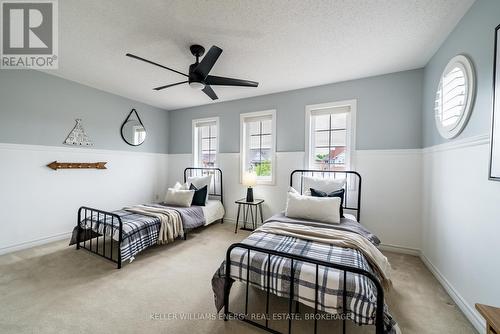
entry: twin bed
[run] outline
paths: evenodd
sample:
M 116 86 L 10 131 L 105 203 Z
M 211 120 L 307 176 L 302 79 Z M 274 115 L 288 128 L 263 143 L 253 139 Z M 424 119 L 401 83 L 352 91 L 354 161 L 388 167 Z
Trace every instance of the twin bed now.
M 77 249 L 82 248 L 116 263 L 120 270 L 124 261 L 132 261 L 138 253 L 153 245 L 171 242 L 178 237 L 187 238 L 187 234 L 193 229 L 211 224 L 216 221 L 223 222 L 224 211 L 223 200 L 222 171 L 218 168 L 199 168 L 189 167 L 184 170 L 184 183 L 190 178 L 211 175 L 212 181 L 208 188 L 208 200 L 204 206 L 195 206 L 187 207 L 171 206 L 164 204 L 147 204 L 110 212 L 88 207 L 82 207 L 78 210 L 77 222 L 70 245 L 75 244 Z M 160 217 L 172 218 L 171 224 L 164 224 Z
M 271 327 L 270 294 L 286 298 L 288 302 L 288 333 L 292 333 L 292 325 L 295 318 L 294 303 L 298 310 L 298 303 L 308 306 L 313 312 L 314 325 L 313 332 L 317 333 L 320 314 L 338 315 L 337 319 L 342 320 L 342 333 L 346 333 L 346 319 L 351 320 L 358 325 L 374 325 L 377 334 L 388 333 L 400 333 L 399 327 L 388 311 L 387 307 L 384 303 L 384 290 L 390 287 L 390 266 L 385 258 L 376 247 L 380 243 L 379 239 L 359 223 L 361 194 L 361 177 L 357 172 L 347 171 L 340 172 L 331 171 L 297 170 L 292 172 L 290 179 L 290 186 L 299 191 L 301 195 L 305 192 L 303 180 L 305 175 L 324 178 L 345 178 L 343 209 L 355 215 L 345 213 L 339 224 L 323 223 L 306 219 L 291 218 L 282 213 L 269 218 L 265 223 L 242 242 L 231 245 L 227 250 L 226 258 L 212 278 L 212 285 L 217 312 L 224 308 L 224 319 L 237 318 L 272 333 L 280 333 Z M 266 300 L 260 314 L 265 314 L 264 319 L 256 319 L 248 311 L 249 285 L 265 292 Z M 245 284 L 244 311 L 235 313 L 229 311 L 229 297 L 232 285 L 236 281 Z
M 324 223 L 308 219 L 291 218 L 282 213 L 274 215 L 242 242 L 231 245 L 227 250 L 225 259 L 212 278 L 212 283 L 217 311 L 224 310 L 224 319 L 228 320 L 232 316 L 272 333 L 280 333 L 271 327 L 270 308 L 270 294 L 288 299 L 288 314 L 293 315 L 293 304 L 298 311 L 298 302 L 310 308 L 314 314 L 314 333 L 318 333 L 317 315 L 324 314 L 338 315 L 342 322 L 342 333 L 346 332 L 346 320 L 350 320 L 359 325 L 375 325 L 375 333 L 400 333 L 399 327 L 388 311 L 384 301 L 384 290 L 390 287 L 390 266 L 385 258 L 376 248 L 380 243 L 379 239 L 360 224 L 361 176 L 354 171 L 332 171 L 296 170 L 290 174 L 290 185 L 302 195 L 305 191 L 304 176 L 327 178 L 345 178 L 342 207 L 344 212 L 339 224 Z M 162 236 L 170 240 L 177 236 L 186 238 L 188 231 L 224 218 L 222 172 L 219 168 L 186 168 L 184 172 L 184 182 L 191 176 L 212 175 L 212 182 L 208 192 L 210 198 L 204 207 L 170 207 L 163 204 L 149 204 L 133 211 L 125 209 L 111 212 L 85 207 L 79 209 L 78 218 L 73 237 L 77 249 L 82 248 L 101 256 L 117 264 L 120 269 L 123 261 L 133 260 L 134 256 L 146 248 L 161 242 Z M 266 296 L 265 309 L 261 313 L 266 315 L 265 321 L 254 321 L 248 312 L 249 286 L 264 291 Z M 235 281 L 242 282 L 246 287 L 244 312 L 236 314 L 229 311 L 229 298 L 232 285 Z M 144 207 L 148 210 L 174 213 L 180 217 L 180 225 L 172 225 L 172 231 L 162 230 L 161 219 L 141 212 Z M 288 333 L 292 332 L 293 316 L 288 316 Z

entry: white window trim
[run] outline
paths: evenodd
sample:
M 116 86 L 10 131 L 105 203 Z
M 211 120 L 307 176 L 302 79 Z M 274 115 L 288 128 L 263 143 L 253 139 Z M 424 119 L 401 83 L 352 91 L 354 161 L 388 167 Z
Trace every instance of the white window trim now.
M 265 110 L 261 111 L 245 113 L 240 114 L 240 183 L 242 183 L 243 176 L 245 172 L 245 165 L 244 160 L 246 155 L 245 140 L 245 119 L 248 118 L 267 116 L 271 115 L 272 119 L 272 148 L 271 155 L 272 173 L 270 181 L 261 180 L 257 179 L 257 184 L 262 185 L 276 185 L 276 175 L 277 171 L 276 164 L 276 110 Z
M 216 152 L 216 167 L 219 163 L 219 146 L 220 141 L 219 132 L 220 134 L 219 125 L 219 117 L 212 117 L 208 118 L 192 119 L 192 165 L 196 167 L 203 167 L 199 166 L 198 155 L 198 142 L 197 138 L 196 129 L 197 124 L 201 123 L 216 122 L 216 135 L 217 139 Z
M 310 152 L 312 151 L 311 145 L 312 141 L 311 136 L 312 135 L 311 128 L 311 119 L 312 111 L 338 107 L 350 107 L 350 115 L 347 119 L 347 130 L 349 134 L 347 137 L 347 147 L 348 147 L 346 160 L 348 163 L 348 170 L 355 170 L 355 161 L 356 139 L 356 120 L 357 102 L 356 98 L 351 100 L 347 100 L 311 105 L 307 105 L 305 109 L 305 165 L 307 169 L 311 168 Z

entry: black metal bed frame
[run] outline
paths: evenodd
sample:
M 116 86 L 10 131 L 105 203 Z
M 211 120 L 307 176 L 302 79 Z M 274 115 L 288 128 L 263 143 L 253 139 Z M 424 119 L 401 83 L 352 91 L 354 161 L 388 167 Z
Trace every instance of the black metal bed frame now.
M 303 176 L 313 176 L 321 175 L 322 178 L 336 178 L 340 176 L 346 179 L 346 183 L 344 186 L 344 196 L 343 207 L 344 209 L 354 211 L 356 214 L 356 218 L 359 223 L 360 219 L 361 193 L 362 177 L 357 171 L 339 171 L 317 170 L 307 170 L 295 170 L 290 173 L 290 187 L 293 187 L 294 183 L 294 177 L 296 174 L 299 178 L 300 185 L 298 190 L 302 195 L 304 191 Z M 352 192 L 353 187 L 357 192 L 354 205 L 350 205 L 353 198 L 349 196 L 349 189 Z
M 121 247 L 123 231 L 123 223 L 121 219 L 117 214 L 93 208 L 81 206 L 77 213 L 77 223 L 76 250 L 82 248 L 117 264 L 119 270 L 122 266 Z M 213 180 L 208 191 L 210 196 L 216 197 L 220 198 L 221 203 L 223 203 L 223 195 L 222 170 L 218 168 L 207 168 L 189 167 L 184 169 L 184 183 L 189 176 L 213 175 Z M 111 227 L 104 223 L 102 234 L 96 232 L 91 229 L 82 229 L 80 223 L 87 220 L 95 216 L 97 221 L 111 219 Z M 118 241 L 112 239 L 116 232 L 119 232 Z M 113 253 L 113 246 L 118 245 L 117 250 Z M 184 232 L 184 240 L 186 240 L 188 231 Z M 110 228 L 112 233 L 106 233 Z M 80 241 L 83 234 L 83 241 Z M 221 223 L 224 221 L 221 218 Z
M 288 299 L 289 309 L 288 308 L 289 315 L 293 314 L 294 291 L 295 277 L 294 261 L 298 261 L 308 263 L 315 265 L 315 282 L 314 333 L 317 333 L 318 296 L 319 284 L 319 266 L 335 269 L 343 272 L 344 281 L 342 304 L 342 333 L 346 334 L 346 319 L 347 315 L 346 300 L 346 278 L 347 272 L 365 276 L 374 283 L 377 291 L 377 303 L 375 319 L 375 330 L 376 334 L 382 334 L 384 331 L 383 321 L 384 303 L 384 290 L 378 278 L 371 273 L 365 270 L 336 263 L 327 262 L 308 257 L 254 246 L 242 243 L 235 243 L 230 246 L 226 252 L 225 273 L 226 277 L 224 289 L 224 320 L 227 321 L 230 315 L 234 315 L 229 309 L 229 298 L 231 286 L 230 279 L 231 257 L 231 253 L 234 249 L 238 248 L 247 250 L 246 295 L 244 317 L 238 317 L 238 319 L 264 330 L 277 334 L 281 334 L 280 332 L 269 327 L 269 308 L 271 261 L 271 255 L 285 258 L 291 260 L 290 285 L 290 290 Z M 267 255 L 266 296 L 266 308 L 265 313 L 266 315 L 265 326 L 252 320 L 248 319 L 248 299 L 250 280 L 249 281 L 250 265 L 250 251 L 262 253 Z M 350 182 L 349 178 L 357 179 L 358 190 L 357 199 L 357 204 L 354 206 L 345 205 L 345 209 L 356 211 L 358 220 L 360 211 L 361 185 L 361 178 L 360 174 L 354 171 L 332 171 L 310 170 L 294 170 L 290 176 L 290 186 L 293 186 L 294 175 L 300 175 L 300 191 L 302 194 L 303 188 L 303 175 L 308 174 L 314 175 L 320 173 L 324 177 L 326 172 L 334 177 L 340 174 L 344 174 L 347 180 L 346 185 L 345 202 L 347 202 L 347 188 L 349 188 Z M 288 316 L 288 334 L 292 333 L 292 321 L 293 317 Z M 295 301 L 297 309 L 298 309 L 298 301 Z

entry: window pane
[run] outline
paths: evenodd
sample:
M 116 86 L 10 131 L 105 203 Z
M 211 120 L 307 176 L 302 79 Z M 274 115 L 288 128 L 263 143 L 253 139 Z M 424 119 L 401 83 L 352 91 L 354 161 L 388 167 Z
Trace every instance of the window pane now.
M 273 148 L 272 147 L 272 135 L 263 135 L 262 138 L 262 148 L 269 149 Z
M 260 147 L 260 136 L 251 136 L 250 139 L 249 148 L 252 149 L 259 149 Z
M 274 148 L 272 129 L 272 118 L 268 116 L 261 116 L 259 115 L 245 120 L 244 126 L 245 131 L 243 139 L 243 143 L 245 148 L 245 152 L 243 164 L 243 171 L 253 171 L 257 176 L 258 180 L 272 181 L 272 152 Z
M 202 150 L 206 150 L 210 149 L 210 139 L 202 139 L 201 142 L 201 148 Z
M 202 138 L 207 138 L 209 135 L 209 127 L 207 126 L 202 126 L 204 127 L 200 127 L 201 134 Z
M 322 131 L 320 132 L 315 132 L 314 135 L 314 145 L 315 147 L 322 146 L 328 146 L 329 142 L 329 131 Z
M 328 159 L 328 155 L 329 151 L 328 148 L 316 148 L 315 147 L 314 152 L 313 160 L 320 162 L 327 161 Z
M 332 131 L 331 134 L 331 145 L 334 146 L 345 146 L 346 144 L 346 137 L 347 133 L 346 130 L 341 130 L 343 131 Z
M 345 113 L 340 113 L 338 114 L 332 114 L 331 121 L 331 128 L 334 129 L 345 129 L 347 126 L 347 114 Z
M 211 149 L 213 150 L 217 150 L 217 138 L 212 138 L 211 141 Z
M 268 134 L 272 133 L 272 121 L 270 120 L 264 120 L 266 121 L 262 121 L 262 133 L 266 133 Z
M 247 125 L 248 131 L 250 135 L 255 135 L 260 133 L 260 122 L 248 122 Z
M 258 177 L 270 177 L 272 173 L 272 165 L 270 160 L 264 160 L 261 162 L 259 162 L 255 164 L 255 168 L 254 169 L 257 176 Z
M 216 162 L 217 150 L 217 126 L 216 122 L 206 122 L 202 120 L 197 124 L 195 124 L 194 132 L 195 150 L 194 154 L 195 162 L 196 167 L 214 167 Z
M 328 114 L 324 115 L 318 115 L 312 116 L 314 120 L 314 130 L 324 130 L 329 129 L 329 118 L 330 118 Z

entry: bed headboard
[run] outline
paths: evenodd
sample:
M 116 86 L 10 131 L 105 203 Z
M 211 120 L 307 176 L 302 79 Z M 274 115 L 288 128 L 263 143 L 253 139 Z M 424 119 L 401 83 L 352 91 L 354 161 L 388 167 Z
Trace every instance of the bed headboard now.
M 290 175 L 290 186 L 293 187 L 302 194 L 304 193 L 303 184 L 303 176 L 309 176 L 325 178 L 345 178 L 346 180 L 343 208 L 354 213 L 358 221 L 360 221 L 361 189 L 362 177 L 357 171 L 336 171 L 314 170 L 293 170 Z
M 208 190 L 209 196 L 216 197 L 223 203 L 223 186 L 222 171 L 220 168 L 196 167 L 187 167 L 184 171 L 184 182 L 186 182 L 188 177 L 195 176 L 201 176 L 212 175 L 212 182 Z

